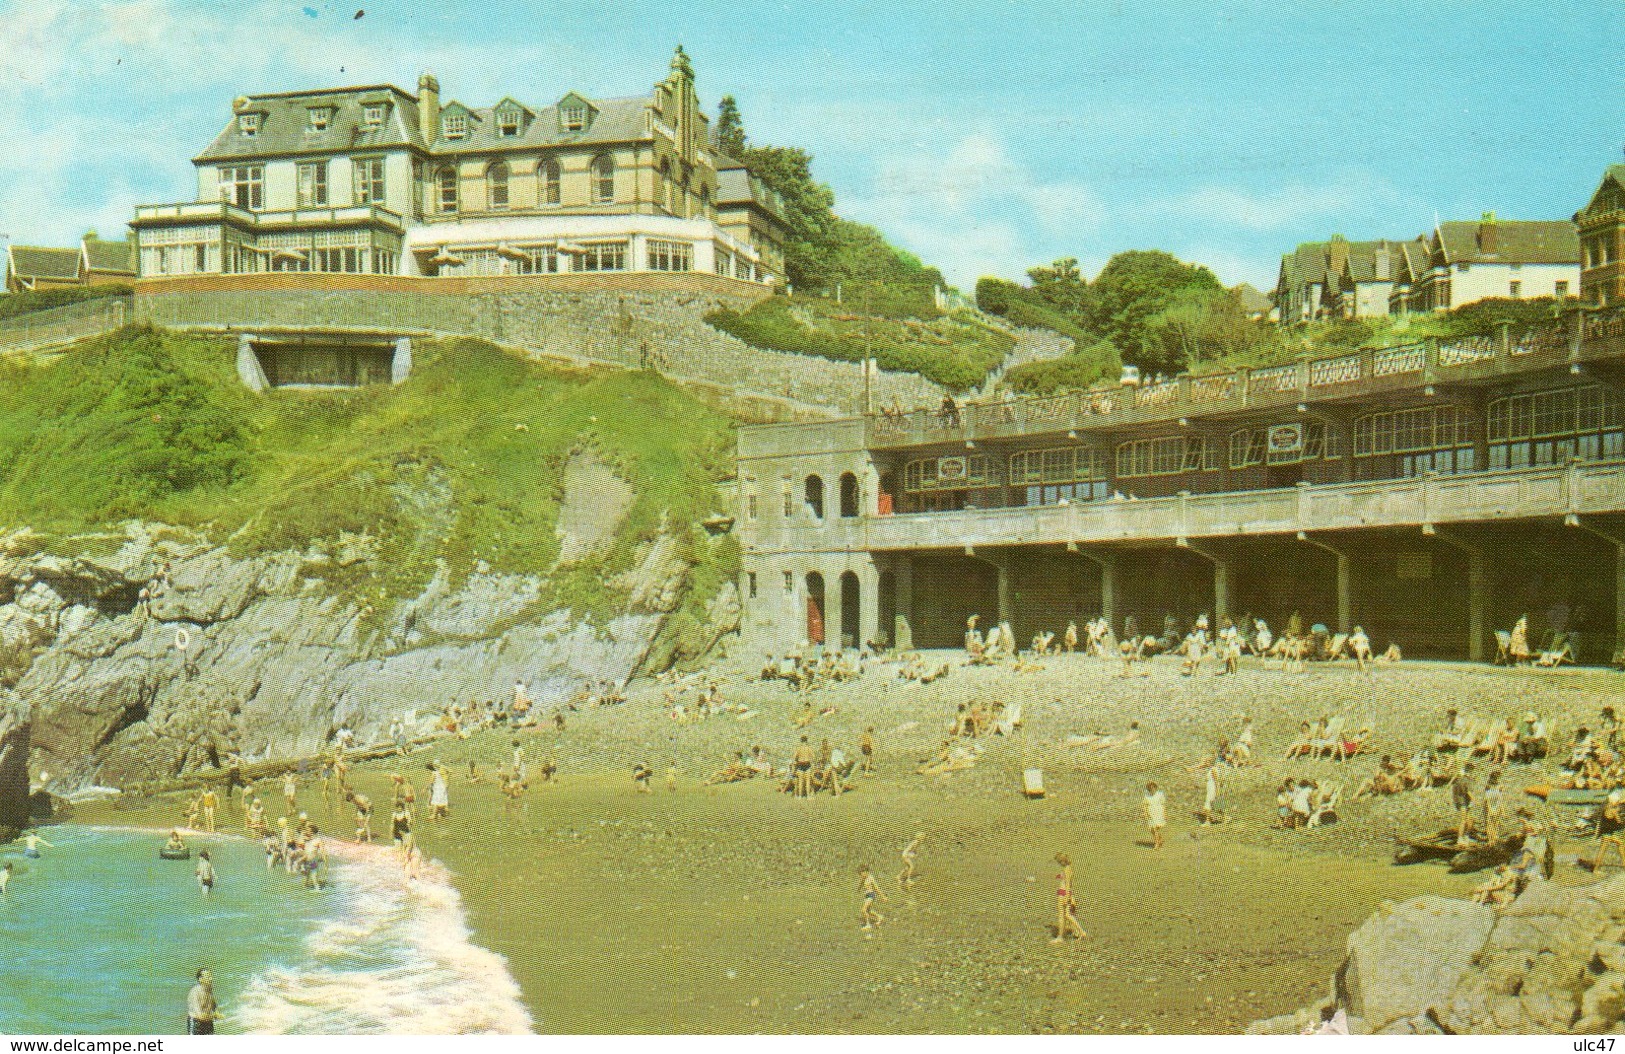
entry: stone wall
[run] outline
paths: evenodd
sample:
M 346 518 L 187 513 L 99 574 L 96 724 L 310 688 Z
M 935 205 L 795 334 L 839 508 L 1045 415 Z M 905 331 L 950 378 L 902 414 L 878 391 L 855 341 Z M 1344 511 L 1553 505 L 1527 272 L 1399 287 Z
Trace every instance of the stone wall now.
M 0 843 L 14 837 L 29 823 L 29 810 L 30 777 L 28 763 L 30 743 L 30 725 L 20 708 L 13 710 L 0 705 Z
M 755 348 L 708 325 L 703 316 L 717 308 L 745 311 L 763 295 L 762 287 L 693 275 L 687 287 L 667 280 L 640 289 L 628 282 L 566 283 L 517 279 L 445 280 L 456 285 L 426 285 L 443 280 L 378 279 L 374 276 L 257 275 L 251 284 L 241 276 L 142 283 L 136 297 L 137 320 L 174 328 L 200 327 L 236 329 L 313 328 L 472 336 L 526 349 L 538 356 L 608 363 L 633 368 L 650 366 L 674 377 L 718 385 L 744 394 L 789 400 L 843 414 L 862 411 L 864 384 L 861 364 Z M 944 389 L 914 374 L 882 372 L 872 385 L 876 406 L 896 401 L 907 407 L 938 404 Z M 639 279 L 675 277 L 639 275 Z

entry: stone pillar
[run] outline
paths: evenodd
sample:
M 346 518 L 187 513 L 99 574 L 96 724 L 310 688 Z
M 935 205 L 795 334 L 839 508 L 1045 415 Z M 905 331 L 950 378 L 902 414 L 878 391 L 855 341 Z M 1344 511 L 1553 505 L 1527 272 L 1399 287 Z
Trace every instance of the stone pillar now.
M 1000 624 L 1013 620 L 1013 615 L 1012 595 L 1013 587 L 1008 560 L 1000 559 L 993 563 L 997 571 L 998 620 Z
M 411 373 L 412 365 L 411 341 L 409 337 L 400 337 L 395 340 L 391 368 L 391 384 L 399 384 L 407 380 Z
M 1109 558 L 1100 562 L 1101 576 L 1101 598 L 1102 616 L 1108 624 L 1115 627 L 1118 587 L 1118 566 L 1116 558 Z
M 1226 560 L 1214 560 L 1214 625 L 1229 615 L 1231 584 L 1231 563 Z
M 253 348 L 254 335 L 249 334 L 239 334 L 238 341 L 236 365 L 240 380 L 253 391 L 264 392 L 270 385 Z
M 893 634 L 893 647 L 900 652 L 913 649 L 912 624 L 913 602 L 912 557 L 904 554 L 895 558 L 894 567 L 895 607 Z

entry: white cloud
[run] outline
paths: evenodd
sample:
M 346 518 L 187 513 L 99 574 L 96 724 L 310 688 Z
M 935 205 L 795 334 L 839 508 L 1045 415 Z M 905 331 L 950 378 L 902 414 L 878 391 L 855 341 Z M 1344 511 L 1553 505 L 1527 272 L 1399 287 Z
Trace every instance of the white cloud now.
M 1044 178 L 1016 158 L 1002 140 L 984 132 L 973 132 L 937 151 L 922 143 L 907 152 L 881 156 L 867 185 L 841 188 L 837 208 L 845 215 L 874 225 L 943 271 L 952 283 L 967 289 L 983 274 L 1020 278 L 1029 267 L 1062 255 L 1076 255 L 1105 219 L 1105 206 L 1091 187 L 1078 181 Z
M 1336 223 L 1351 214 L 1365 214 L 1379 207 L 1387 208 L 1399 202 L 1401 196 L 1385 181 L 1361 177 L 1345 177 L 1319 184 L 1289 184 L 1261 191 L 1209 185 L 1168 200 L 1150 203 L 1145 207 L 1149 213 L 1205 222 L 1212 225 L 1259 232 L 1309 228 L 1316 224 Z

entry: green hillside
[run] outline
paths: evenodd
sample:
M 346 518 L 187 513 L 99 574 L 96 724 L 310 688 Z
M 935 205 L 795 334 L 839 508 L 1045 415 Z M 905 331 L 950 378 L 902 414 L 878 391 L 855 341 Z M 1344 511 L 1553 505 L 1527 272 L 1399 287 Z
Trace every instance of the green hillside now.
M 299 548 L 349 532 L 378 539 L 378 559 L 319 572 L 334 587 L 363 591 L 378 609 L 421 590 L 442 558 L 458 576 L 482 562 L 499 571 L 546 572 L 559 552 L 554 530 L 562 496 L 562 469 L 574 451 L 591 446 L 635 488 L 636 500 L 607 557 L 555 581 L 556 600 L 589 614 L 608 613 L 620 600 L 604 579 L 634 563 L 635 551 L 670 515 L 698 577 L 714 587 L 727 577 L 738 550 L 707 542 L 698 522 L 716 511 L 715 483 L 730 472 L 731 421 L 651 373 L 566 371 L 528 362 L 478 341 L 421 342 L 414 346 L 414 377 L 397 387 L 346 391 L 253 394 L 234 375 L 235 347 L 226 339 L 131 328 L 81 345 L 51 364 L 5 365 L 0 385 L 0 522 L 58 537 L 133 518 L 203 529 L 245 553 Z

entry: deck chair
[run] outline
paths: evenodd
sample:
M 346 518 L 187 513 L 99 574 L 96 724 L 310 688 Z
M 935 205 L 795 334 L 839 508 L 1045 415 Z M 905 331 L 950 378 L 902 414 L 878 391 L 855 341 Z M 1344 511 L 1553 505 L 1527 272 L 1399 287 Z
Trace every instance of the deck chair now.
M 1493 663 L 1499 665 L 1510 665 L 1512 660 L 1510 651 L 1511 641 L 1511 631 L 1497 630 L 1493 632 L 1498 647 Z
M 1343 783 L 1338 783 L 1331 786 L 1330 790 L 1322 796 L 1320 804 L 1315 806 L 1307 823 L 1307 827 L 1317 827 L 1337 822 L 1341 795 L 1343 791 Z
M 1325 752 L 1330 752 L 1331 756 L 1336 757 L 1341 751 L 1342 738 L 1341 734 L 1347 720 L 1343 714 L 1329 719 L 1324 739 L 1314 741 L 1313 745 L 1316 757 L 1320 756 Z
M 1045 798 L 1045 792 L 1042 769 L 1036 768 L 1023 769 L 1023 792 L 1027 798 Z
M 1348 634 L 1339 633 L 1333 636 L 1327 644 L 1325 656 L 1326 661 L 1334 661 L 1340 658 L 1346 650 L 1349 638 Z
M 1542 652 L 1536 661 L 1536 665 L 1544 667 L 1555 667 L 1566 661 L 1572 664 L 1576 663 L 1571 639 L 1566 635 L 1558 635 L 1554 640 L 1550 648 Z

